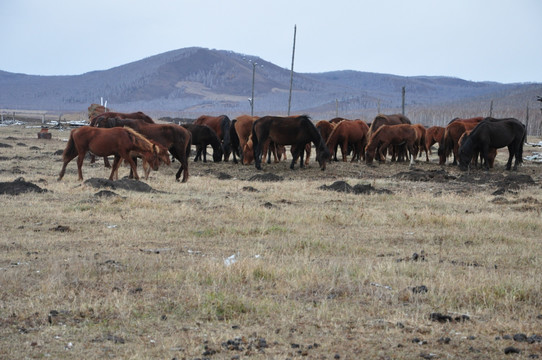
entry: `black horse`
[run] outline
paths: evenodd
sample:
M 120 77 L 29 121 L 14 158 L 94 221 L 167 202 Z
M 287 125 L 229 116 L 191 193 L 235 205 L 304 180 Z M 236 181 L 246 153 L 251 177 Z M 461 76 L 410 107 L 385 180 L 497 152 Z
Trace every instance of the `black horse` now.
M 491 147 L 497 149 L 508 146 L 509 156 L 505 170 L 510 170 L 513 156 L 515 159 L 513 170 L 517 170 L 518 164 L 522 162 L 523 144 L 526 138 L 526 130 L 524 125 L 518 120 L 514 118 L 497 119 L 491 118 L 486 118 L 480 122 L 464 140 L 459 150 L 459 165 L 461 170 L 467 170 L 474 153 L 479 151 L 484 161 L 484 168 L 489 171 L 488 153 Z
M 202 159 L 202 153 L 203 155 L 203 162 L 206 162 L 206 151 L 207 145 L 211 145 L 213 149 L 213 162 L 219 162 L 222 160 L 223 152 L 221 142 L 217 135 L 215 131 L 209 127 L 204 125 L 186 124 L 182 124 L 180 125 L 192 133 L 192 144 L 196 146 L 196 155 L 193 161 L 197 161 Z
M 261 170 L 262 152 L 264 143 L 268 140 L 278 145 L 292 145 L 293 153 L 292 153 L 293 158 L 290 167 L 292 170 L 298 158 L 303 159 L 303 155 L 305 150 L 305 145 L 311 142 L 316 146 L 316 159 L 319 163 L 321 169 L 325 170 L 326 162 L 330 159 L 331 155 L 320 133 L 307 115 L 300 116 L 281 117 L 271 116 L 265 116 L 255 121 L 252 128 L 252 136 L 254 153 L 255 165 L 258 170 Z M 304 166 L 303 161 L 300 161 L 300 167 Z

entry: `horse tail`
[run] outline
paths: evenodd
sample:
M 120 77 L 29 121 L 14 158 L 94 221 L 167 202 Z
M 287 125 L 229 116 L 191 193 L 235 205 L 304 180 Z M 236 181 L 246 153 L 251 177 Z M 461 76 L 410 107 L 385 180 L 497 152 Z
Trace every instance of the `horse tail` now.
M 447 128 L 444 135 L 443 142 L 442 146 L 443 146 L 442 150 L 442 154 L 445 158 L 449 157 L 453 150 L 454 143 L 452 137 L 448 128 Z M 439 146 L 439 155 L 441 154 L 441 150 Z
M 70 134 L 70 136 L 66 147 L 63 152 L 62 157 L 63 155 L 63 161 L 67 160 L 68 159 L 73 159 L 78 154 L 77 150 L 75 146 L 75 142 L 73 138 L 73 132 L 77 129 L 74 129 Z

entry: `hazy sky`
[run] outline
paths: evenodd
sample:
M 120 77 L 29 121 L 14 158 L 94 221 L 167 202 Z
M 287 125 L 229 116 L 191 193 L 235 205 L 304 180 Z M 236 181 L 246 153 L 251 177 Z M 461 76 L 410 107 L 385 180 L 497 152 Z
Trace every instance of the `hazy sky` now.
M 298 25 L 294 71 L 299 72 L 320 72 L 338 70 L 354 70 L 410 76 L 423 75 L 442 75 L 477 81 L 520 82 L 542 82 L 542 0 L 336 0 L 330 1 L 308 0 L 149 0 L 0 0 L 1 27 L 0 36 L 0 70 L 37 75 L 69 75 L 107 69 L 171 50 L 194 46 L 231 51 L 260 57 L 289 70 L 291 63 L 294 25 Z

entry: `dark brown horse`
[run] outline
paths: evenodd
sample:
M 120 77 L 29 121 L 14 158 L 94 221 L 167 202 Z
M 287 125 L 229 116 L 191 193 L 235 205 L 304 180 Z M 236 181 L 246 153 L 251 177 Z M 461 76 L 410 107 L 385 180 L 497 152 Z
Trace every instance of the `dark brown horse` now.
M 488 155 L 491 148 L 497 148 L 508 147 L 509 157 L 506 166 L 506 171 L 511 169 L 512 158 L 515 158 L 513 170 L 517 170 L 518 164 L 522 162 L 523 144 L 526 138 L 526 130 L 524 125 L 518 120 L 514 118 L 498 119 L 490 118 L 486 118 L 479 123 L 465 139 L 459 151 L 459 164 L 461 170 L 467 170 L 470 162 L 474 154 L 478 151 L 482 154 L 485 169 L 489 171 L 489 162 Z
M 99 122 L 98 127 L 118 127 L 127 126 L 137 131 L 149 139 L 155 141 L 168 149 L 172 156 L 176 159 L 180 161 L 181 165 L 176 175 L 176 180 L 178 181 L 182 172 L 183 176 L 182 182 L 186 182 L 189 176 L 188 167 L 188 158 L 190 151 L 192 141 L 191 133 L 180 125 L 172 124 L 150 124 L 139 121 L 141 120 L 125 119 L 108 119 L 107 121 Z
M 192 135 L 192 144 L 196 146 L 196 155 L 194 161 L 201 160 L 203 154 L 203 162 L 206 162 L 206 149 L 207 145 L 211 145 L 213 149 L 213 162 L 221 162 L 223 154 L 222 147 L 220 140 L 214 130 L 207 126 L 202 125 L 190 124 L 182 124 L 181 126 L 190 131 Z
M 122 159 L 129 163 L 135 179 L 139 179 L 134 161 L 133 162 L 131 154 L 135 153 L 143 157 L 148 164 L 156 171 L 159 165 L 158 149 L 156 145 L 152 143 L 147 139 L 133 130 L 128 128 L 121 128 L 103 129 L 87 126 L 82 127 L 72 130 L 66 147 L 63 153 L 63 165 L 57 180 L 61 180 L 64 176 L 67 164 L 76 157 L 78 157 L 77 161 L 79 180 L 83 180 L 82 169 L 83 161 L 86 154 L 89 151 L 99 156 L 105 156 L 114 155 L 114 161 L 109 179 L 113 180 Z
M 353 153 L 351 162 L 358 161 L 364 156 L 363 152 L 367 143 L 367 133 L 369 129 L 368 125 L 363 120 L 353 120 L 355 121 L 346 120 L 338 123 L 329 136 L 326 144 L 330 152 L 336 157 L 337 145 L 340 145 L 341 149 L 343 162 L 346 162 L 346 159 L 349 146 L 353 147 Z
M 224 161 L 228 161 L 231 153 L 230 135 L 230 131 L 231 121 L 228 116 L 224 115 L 217 116 L 201 115 L 193 124 L 200 125 L 204 125 L 208 126 L 215 131 L 217 135 L 222 142 L 223 151 L 224 155 Z
M 290 167 L 292 170 L 298 158 L 303 159 L 303 153 L 305 150 L 305 145 L 311 142 L 316 146 L 316 159 L 319 163 L 321 169 L 325 171 L 326 162 L 330 157 L 330 153 L 323 140 L 320 134 L 308 116 L 307 115 L 286 117 L 266 116 L 255 121 L 252 130 L 252 139 L 254 146 L 254 153 L 255 165 L 257 169 L 261 170 L 261 165 L 263 144 L 268 140 L 280 145 L 291 145 L 296 147 Z M 303 161 L 300 161 L 300 167 L 304 166 Z
M 497 153 L 497 149 L 495 148 L 489 148 L 488 153 L 488 162 L 489 168 L 493 168 L 494 166 L 494 161 L 496 157 Z M 475 151 L 472 158 L 472 162 L 475 167 L 478 167 L 478 158 L 480 158 L 480 166 L 484 166 L 484 160 L 480 151 Z M 466 138 L 472 131 L 472 129 L 464 132 L 460 138 L 458 142 L 459 148 L 460 150 Z
M 397 125 L 381 125 L 378 130 L 372 134 L 368 141 L 366 149 L 365 160 L 368 165 L 372 164 L 374 158 L 378 151 L 380 154 L 380 161 L 385 163 L 385 154 L 382 152 L 391 145 L 396 145 L 405 144 L 412 157 L 411 161 L 416 160 L 416 149 L 417 133 L 414 127 L 409 124 L 401 124 Z
M 438 151 L 439 159 L 439 164 L 441 165 L 445 164 L 447 158 L 453 154 L 453 165 L 457 165 L 457 159 L 459 147 L 458 144 L 459 139 L 465 131 L 473 129 L 477 124 L 483 120 L 483 117 L 473 117 L 475 118 L 462 119 L 458 118 L 452 119 L 446 127 L 442 143 L 439 147 Z
M 89 126 L 96 126 L 96 124 L 99 120 L 111 118 L 128 119 L 138 119 L 148 123 L 155 123 L 150 116 L 147 115 L 140 111 L 138 112 L 129 113 L 115 112 L 107 112 L 103 113 L 91 118 Z

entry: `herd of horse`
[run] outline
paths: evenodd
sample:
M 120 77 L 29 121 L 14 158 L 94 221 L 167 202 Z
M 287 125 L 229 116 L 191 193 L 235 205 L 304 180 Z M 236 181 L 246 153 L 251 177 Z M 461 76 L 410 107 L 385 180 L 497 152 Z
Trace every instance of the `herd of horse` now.
M 352 161 L 365 161 L 367 165 L 372 165 L 374 160 L 385 163 L 388 152 L 391 156 L 391 161 L 414 161 L 425 152 L 427 162 L 433 145 L 438 144 L 439 165 L 445 164 L 448 157 L 453 156 L 453 164 L 464 170 L 478 165 L 478 157 L 482 167 L 488 170 L 492 167 L 498 148 L 508 147 L 509 154 L 506 170 L 510 170 L 515 156 L 514 171 L 522 160 L 522 151 L 526 136 L 525 126 L 515 118 L 498 119 L 479 117 L 465 119 L 455 118 L 444 127 L 434 126 L 427 128 L 420 124 L 413 124 L 406 116 L 399 114 L 386 115 L 380 114 L 370 123 L 364 121 L 339 118 L 314 122 L 307 115 L 254 117 L 243 115 L 231 120 L 227 115 L 215 116 L 202 115 L 191 124 L 157 124 L 147 115 L 141 112 L 130 113 L 106 112 L 90 118 L 90 125 L 72 129 L 68 143 L 63 153 L 63 164 L 58 180 L 62 180 L 68 163 L 77 156 L 79 181 L 83 179 L 82 166 L 86 154 L 103 157 L 105 166 L 110 167 L 107 156 L 114 156 L 110 179 L 118 178 L 118 170 L 122 159 L 130 165 L 130 177 L 139 179 L 137 172 L 137 157 L 142 159 L 146 180 L 151 168 L 156 171 L 160 164 L 170 165 L 170 156 L 181 164 L 175 176 L 177 181 L 187 182 L 189 176 L 188 163 L 192 144 L 196 147 L 195 161 L 207 161 L 207 145 L 213 148 L 213 161 L 228 161 L 232 154 L 234 163 L 252 164 L 261 171 L 263 161 L 271 162 L 272 155 L 276 163 L 286 158 L 286 146 L 290 146 L 292 158 L 290 168 L 294 169 L 298 161 L 300 167 L 308 165 L 313 144 L 320 170 L 325 170 L 328 162 L 333 159 L 338 162 L 338 152 L 340 148 L 343 162 L 350 156 Z

